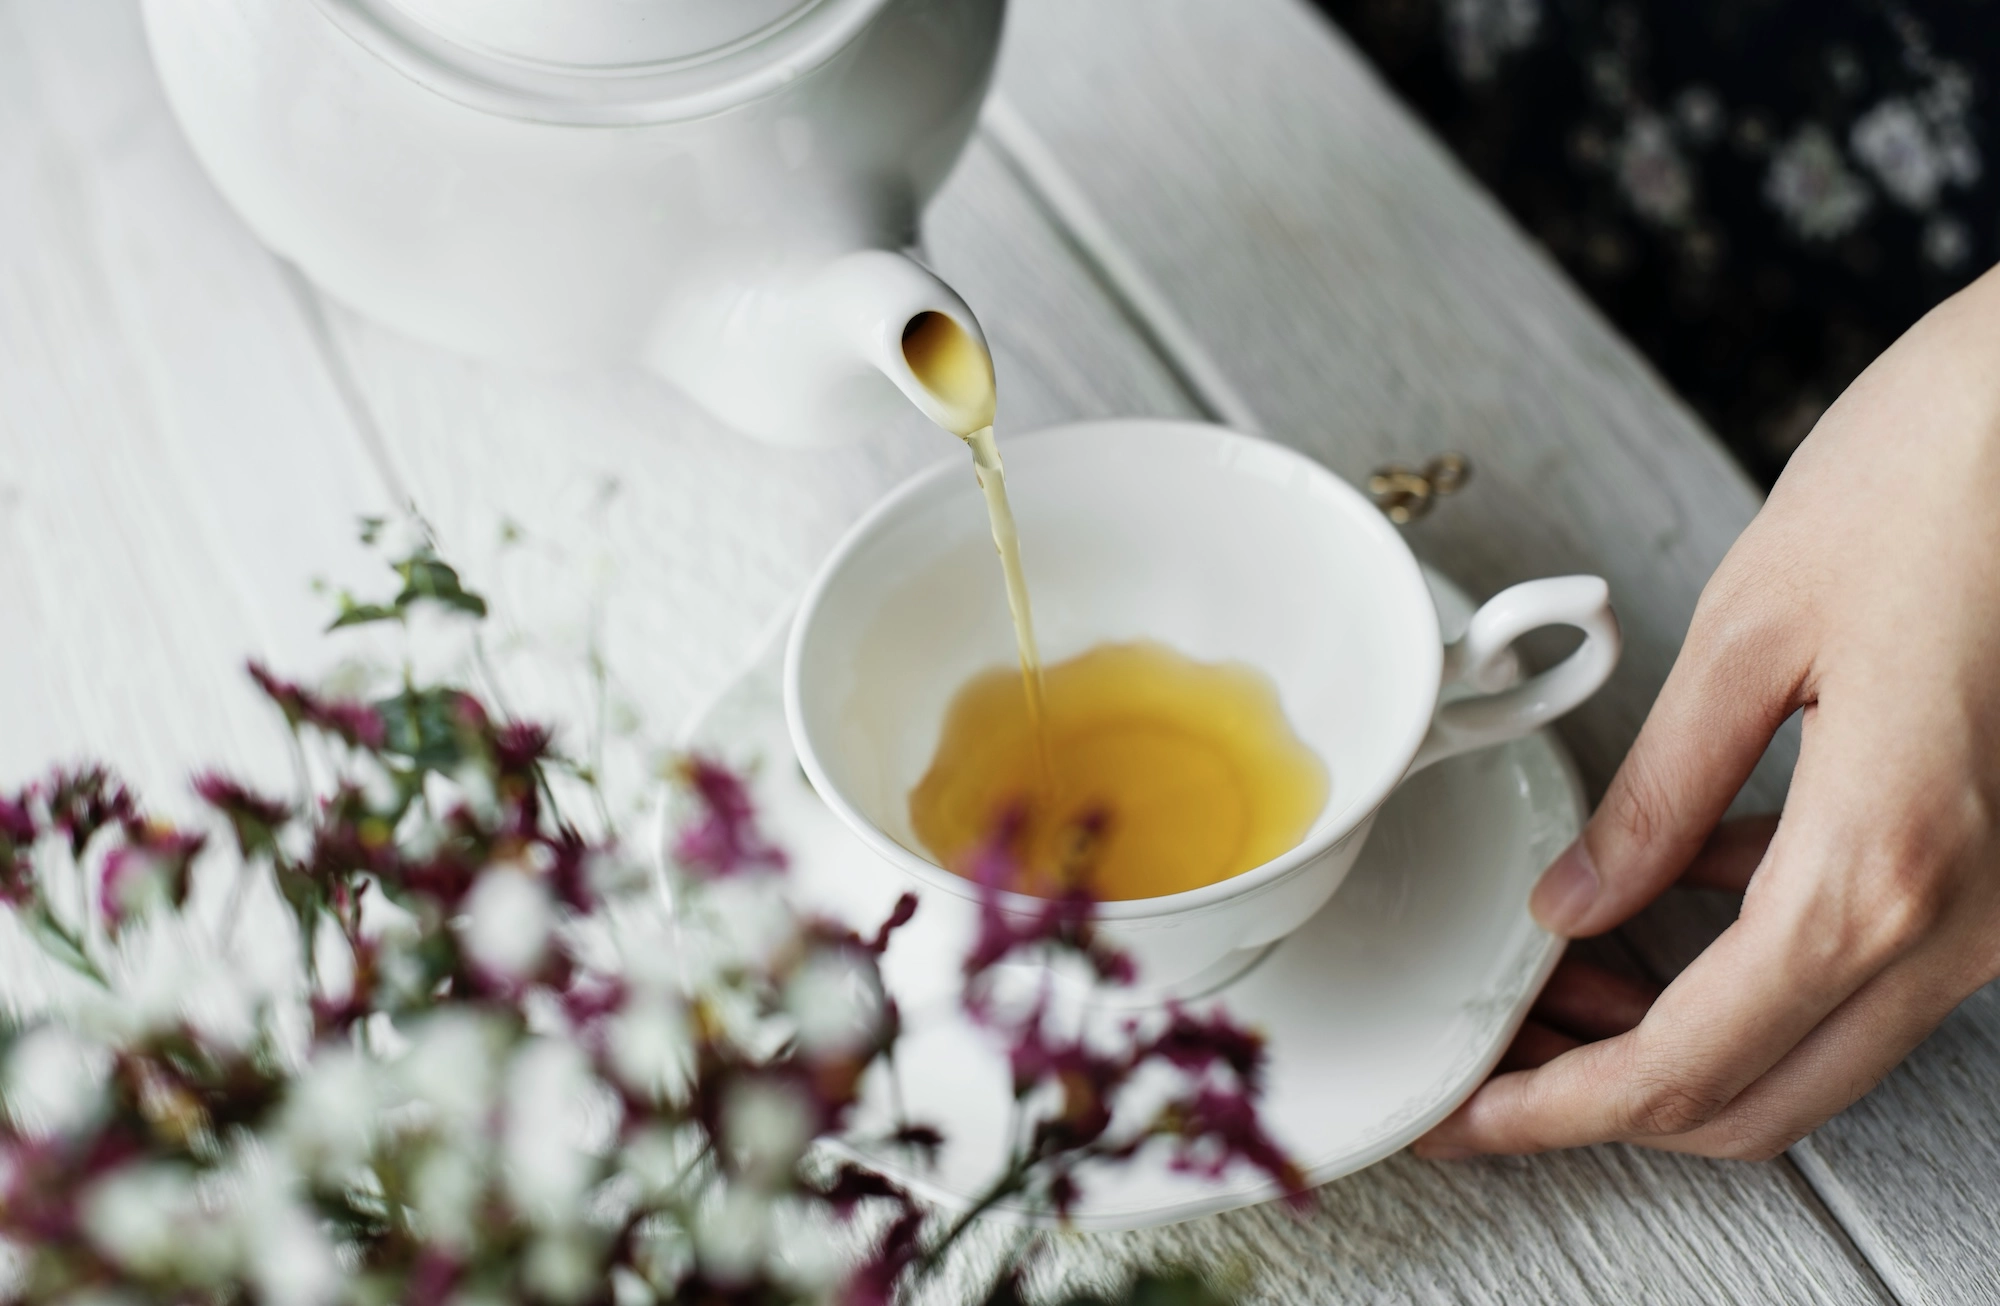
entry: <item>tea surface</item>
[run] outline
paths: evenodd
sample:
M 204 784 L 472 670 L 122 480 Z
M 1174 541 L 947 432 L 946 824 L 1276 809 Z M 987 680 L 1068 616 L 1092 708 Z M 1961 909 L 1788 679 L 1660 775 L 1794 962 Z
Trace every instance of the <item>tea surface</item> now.
M 1157 642 L 1105 644 L 1045 669 L 1045 732 L 1036 731 L 1019 675 L 1009 670 L 992 670 L 971 680 L 952 701 L 931 767 L 910 795 L 910 815 L 917 838 L 940 864 L 962 873 L 1010 815 L 1018 819 L 1011 848 L 1022 878 L 1010 888 L 1046 896 L 1080 879 L 1103 901 L 1147 898 L 1198 888 L 1252 869 L 1298 845 L 1324 806 L 1330 787 L 1325 765 L 1293 732 L 1271 680 L 1248 665 L 1199 663 Z M 1049 778 L 1041 779 L 1037 733 L 1047 738 Z

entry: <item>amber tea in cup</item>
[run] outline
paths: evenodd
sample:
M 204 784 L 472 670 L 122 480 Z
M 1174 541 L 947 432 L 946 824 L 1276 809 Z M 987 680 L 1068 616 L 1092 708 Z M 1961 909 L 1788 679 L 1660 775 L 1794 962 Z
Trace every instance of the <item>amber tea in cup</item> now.
M 1327 767 L 1291 728 L 1272 680 L 1246 664 L 1197 662 L 1158 642 L 1108 643 L 1045 669 L 1048 773 L 1045 777 L 1021 676 L 1014 668 L 996 668 L 966 683 L 949 706 L 932 765 L 910 794 L 910 818 L 915 835 L 942 866 L 963 871 L 1005 827 L 1017 881 L 1002 887 L 1045 896 L 1079 883 L 1105 902 L 1158 897 L 1217 883 L 1283 855 L 1302 840 L 1325 805 L 1329 786 Z

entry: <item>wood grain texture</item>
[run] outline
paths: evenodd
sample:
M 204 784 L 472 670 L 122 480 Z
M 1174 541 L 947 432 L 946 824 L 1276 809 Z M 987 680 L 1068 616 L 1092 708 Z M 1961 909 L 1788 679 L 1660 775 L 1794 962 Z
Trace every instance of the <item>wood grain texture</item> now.
M 0 783 L 16 783 L 54 759 L 113 756 L 144 790 L 171 806 L 196 762 L 283 765 L 282 741 L 240 671 L 246 654 L 292 661 L 315 653 L 324 606 L 307 591 L 313 575 L 343 580 L 355 567 L 353 516 L 385 501 L 326 380 L 325 367 L 278 266 L 240 225 L 201 175 L 160 101 L 132 5 L 81 0 L 0 0 L 0 604 Z

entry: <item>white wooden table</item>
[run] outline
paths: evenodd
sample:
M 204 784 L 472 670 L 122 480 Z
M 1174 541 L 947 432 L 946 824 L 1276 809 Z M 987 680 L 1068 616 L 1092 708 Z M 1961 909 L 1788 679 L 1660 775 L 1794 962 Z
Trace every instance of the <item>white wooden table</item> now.
M 133 0 L 0 0 L 0 784 L 18 784 L 55 757 L 109 756 L 151 795 L 172 797 L 193 765 L 281 766 L 280 739 L 239 673 L 248 652 L 302 672 L 325 666 L 324 602 L 306 582 L 373 583 L 354 519 L 414 502 L 467 573 L 537 642 L 601 647 L 636 709 L 670 725 L 722 685 L 844 526 L 891 483 L 949 450 L 916 420 L 871 448 L 826 455 L 779 454 L 726 436 L 657 383 L 631 375 L 550 376 L 468 362 L 395 336 L 322 299 L 258 246 L 206 183 L 169 118 L 147 62 Z M 1605 782 L 1665 674 L 1703 580 L 1757 506 L 1756 492 L 1679 402 L 1388 95 L 1339 36 L 1295 0 L 1016 0 L 1005 62 L 985 128 L 927 223 L 929 254 L 981 314 L 996 344 L 1007 427 L 1128 414 L 1206 414 L 1302 447 L 1348 476 L 1451 448 L 1473 456 L 1477 480 L 1410 533 L 1420 553 L 1482 594 L 1533 575 L 1588 569 L 1610 577 L 1632 648 L 1614 686 L 1563 729 L 1594 787 Z M 2000 993 L 1979 994 L 1874 1094 L 1772 1165 L 1717 1164 L 1616 1147 L 1517 1161 L 1434 1166 L 1402 1157 L 1325 1189 L 1309 1218 L 1259 1209 L 1142 1235 L 1068 1239 L 1057 1251 L 1063 1273 L 1086 1278 L 1165 1253 L 1246 1268 L 1268 1302 L 1991 1302 L 2000 1299 Z M 1624 933 L 1622 947 L 1655 973 L 1671 973 L 1716 925 L 1716 905 L 1673 898 Z M 1789 768 L 1789 740 L 1765 762 L 1748 801 L 1775 806 Z M 550 677 L 532 706 L 575 716 L 560 677 Z M 502 550 L 503 522 L 535 547 Z

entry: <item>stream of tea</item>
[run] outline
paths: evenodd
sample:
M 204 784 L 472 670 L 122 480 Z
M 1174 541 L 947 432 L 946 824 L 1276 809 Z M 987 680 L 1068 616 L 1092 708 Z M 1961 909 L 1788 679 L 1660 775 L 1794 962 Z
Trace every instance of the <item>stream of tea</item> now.
M 1018 531 L 1007 492 L 1005 474 L 994 432 L 997 409 L 997 390 L 990 355 L 948 316 L 930 311 L 912 319 L 903 336 L 903 352 L 915 376 L 946 406 L 949 428 L 969 445 L 988 512 L 991 531 L 1000 560 L 1015 637 L 1028 716 L 1043 790 L 1053 789 L 1054 779 L 1047 720 L 1045 676 L 1035 635 L 1030 599 L 1021 558 Z
M 997 397 L 990 355 L 950 317 L 926 312 L 911 322 L 903 338 L 904 359 L 944 409 L 942 424 L 965 440 L 971 450 L 1005 580 L 1020 665 L 1019 679 L 1004 670 L 975 677 L 952 699 L 930 769 L 909 795 L 912 830 L 940 864 L 962 874 L 1011 811 L 1015 890 L 1047 895 L 1082 885 L 1103 900 L 1141 899 L 1203 887 L 1260 865 L 1296 846 L 1324 807 L 1329 787 L 1325 765 L 1293 732 L 1271 679 L 1247 664 L 1203 664 L 1150 639 L 1099 645 L 1045 670 L 1038 649 L 1017 526 L 993 429 Z

